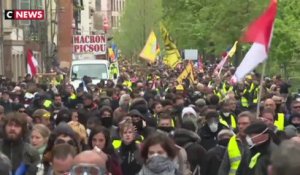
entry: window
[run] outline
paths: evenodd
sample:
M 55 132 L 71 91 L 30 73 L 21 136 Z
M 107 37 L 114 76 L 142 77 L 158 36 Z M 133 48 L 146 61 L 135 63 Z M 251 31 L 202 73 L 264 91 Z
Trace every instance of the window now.
M 111 16 L 111 27 L 115 26 L 114 25 L 114 18 L 115 17 Z
M 44 9 L 44 2 L 45 4 L 44 0 L 36 0 L 35 4 L 36 2 L 35 6 L 35 9 Z
M 24 74 L 26 70 L 25 69 L 26 62 L 25 64 L 25 59 L 23 55 L 24 54 L 20 54 L 20 63 L 21 67 L 20 70 L 21 74 L 19 76 L 25 75 Z
M 119 9 L 119 0 L 115 0 L 116 2 L 115 1 L 116 5 L 116 11 L 120 10 Z
M 16 74 L 15 76 L 14 74 L 16 81 L 19 75 L 20 76 L 22 72 L 21 71 L 21 58 L 20 54 L 17 54 L 16 61 L 16 72 L 15 70 Z
M 11 66 L 13 74 L 13 79 L 15 77 L 16 69 L 16 56 L 17 55 L 13 54 L 11 64 Z
M 96 11 L 101 11 L 101 0 L 95 0 Z
M 93 79 L 108 79 L 108 75 L 106 66 L 105 64 L 101 64 L 97 63 L 99 64 L 86 64 L 74 65 L 72 68 L 72 78 L 79 80 L 80 80 L 84 77 L 82 76 L 88 76 L 92 78 Z
M 114 0 L 111 0 L 111 11 L 114 11 Z

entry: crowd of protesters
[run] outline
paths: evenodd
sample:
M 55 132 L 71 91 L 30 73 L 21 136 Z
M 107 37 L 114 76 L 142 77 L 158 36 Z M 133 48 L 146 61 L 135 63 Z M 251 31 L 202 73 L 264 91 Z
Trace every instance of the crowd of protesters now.
M 146 68 L 134 68 L 126 64 L 121 64 L 118 81 L 104 80 L 94 86 L 88 76 L 84 77 L 81 85 L 76 89 L 65 79 L 55 78 L 44 83 L 37 83 L 34 78 L 29 75 L 19 82 L 13 82 L 2 76 L 0 80 L 0 175 L 16 174 L 39 175 L 157 175 L 299 175 L 300 165 L 300 97 L 290 95 L 289 90 L 289 84 L 283 81 L 280 76 L 264 77 L 262 81 L 260 75 L 256 73 L 249 74 L 242 83 L 234 85 L 230 84 L 230 79 L 234 72 L 234 67 L 226 67 L 221 77 L 214 75 L 214 66 L 206 65 L 201 71 L 195 70 L 195 82 L 190 81 L 187 77 L 183 82 L 178 82 L 177 78 L 184 67 L 172 70 L 159 66 L 150 71 Z

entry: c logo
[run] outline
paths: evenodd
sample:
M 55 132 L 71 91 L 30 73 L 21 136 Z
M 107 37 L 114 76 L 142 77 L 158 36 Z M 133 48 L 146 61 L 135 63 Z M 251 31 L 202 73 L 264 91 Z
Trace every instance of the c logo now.
M 5 19 L 13 19 L 13 11 L 11 10 L 5 10 L 5 14 L 3 15 L 5 15 Z

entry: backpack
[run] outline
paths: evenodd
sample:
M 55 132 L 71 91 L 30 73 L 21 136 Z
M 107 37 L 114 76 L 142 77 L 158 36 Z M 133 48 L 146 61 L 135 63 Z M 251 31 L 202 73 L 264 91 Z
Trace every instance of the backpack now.
M 200 165 L 195 165 L 197 166 L 193 169 L 195 170 L 192 170 L 192 175 L 201 175 L 200 170 Z M 190 142 L 186 143 L 183 147 L 186 151 L 187 151 L 187 150 L 190 146 L 194 144 L 194 142 Z

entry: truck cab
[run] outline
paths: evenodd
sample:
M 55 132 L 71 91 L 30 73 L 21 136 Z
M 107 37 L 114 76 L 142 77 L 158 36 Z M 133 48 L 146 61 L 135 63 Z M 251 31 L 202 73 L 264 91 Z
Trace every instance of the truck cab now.
M 109 68 L 110 64 L 108 60 L 88 59 L 84 59 L 80 60 L 73 60 L 71 66 L 70 71 L 71 83 L 74 87 L 76 89 L 78 88 L 80 83 L 82 83 L 82 78 L 85 76 L 91 77 L 92 81 L 92 83 L 96 85 L 98 83 L 102 80 L 108 80 L 110 75 Z

